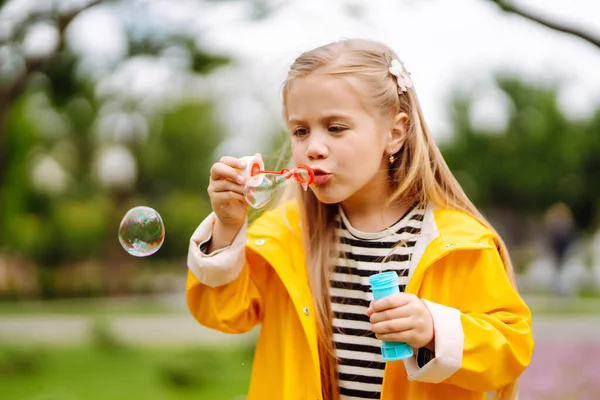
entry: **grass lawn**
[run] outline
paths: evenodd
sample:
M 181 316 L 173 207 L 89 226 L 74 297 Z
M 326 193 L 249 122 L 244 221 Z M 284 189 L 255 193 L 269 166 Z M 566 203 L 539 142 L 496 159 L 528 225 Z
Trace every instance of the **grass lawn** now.
M 129 299 L 109 298 L 73 299 L 38 301 L 0 301 L 0 316 L 5 315 L 73 315 L 80 316 L 123 315 L 155 315 L 179 313 L 187 313 L 187 309 L 183 305 L 179 307 L 174 307 L 149 297 L 145 298 L 134 298 Z
M 56 348 L 0 347 L 0 399 L 5 400 L 173 400 L 194 400 L 243 399 L 247 391 L 252 361 L 253 348 L 243 347 L 228 350 L 194 348 L 180 349 L 127 348 L 109 342 L 86 347 Z
M 0 300 L 0 316 L 26 316 L 49 315 L 78 316 L 112 316 L 135 315 L 172 315 L 176 314 L 185 315 L 189 313 L 185 304 L 184 293 L 165 298 L 160 296 L 137 296 L 86 298 L 79 298 L 38 301 L 33 300 Z M 547 293 L 525 293 L 524 298 L 534 313 L 541 315 L 560 315 L 564 314 L 579 315 L 598 315 L 600 308 L 600 292 L 581 292 L 578 296 L 554 296 Z

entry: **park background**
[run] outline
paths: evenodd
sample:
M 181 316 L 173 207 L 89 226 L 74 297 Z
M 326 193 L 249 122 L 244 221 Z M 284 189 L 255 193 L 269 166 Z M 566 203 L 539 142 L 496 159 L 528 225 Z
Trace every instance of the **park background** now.
M 261 152 L 271 168 L 276 165 L 276 150 L 285 138 L 280 109 L 280 90 L 288 66 L 301 51 L 342 38 L 362 37 L 383 41 L 395 49 L 411 72 L 427 120 L 449 164 L 470 197 L 494 223 L 510 247 L 523 296 L 533 310 L 536 345 L 533 362 L 523 376 L 521 400 L 600 399 L 600 339 L 595 335 L 600 324 L 600 47 L 600 3 L 590 0 L 457 0 L 450 2 L 438 0 L 220 0 L 0 0 L 0 400 L 194 399 L 245 399 L 256 331 L 235 337 L 210 331 L 196 324 L 186 309 L 184 294 L 188 240 L 195 227 L 210 211 L 206 190 L 210 165 L 224 155 L 242 156 Z M 166 225 L 166 241 L 153 257 L 135 258 L 124 252 L 117 239 L 118 224 L 127 210 L 140 204 L 159 211 Z

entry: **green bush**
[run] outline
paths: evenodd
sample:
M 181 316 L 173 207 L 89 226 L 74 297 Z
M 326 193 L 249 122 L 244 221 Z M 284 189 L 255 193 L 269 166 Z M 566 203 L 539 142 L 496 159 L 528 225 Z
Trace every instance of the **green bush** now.
M 26 376 L 34 373 L 39 370 L 44 358 L 42 351 L 38 349 L 24 348 L 0 348 L 0 376 Z

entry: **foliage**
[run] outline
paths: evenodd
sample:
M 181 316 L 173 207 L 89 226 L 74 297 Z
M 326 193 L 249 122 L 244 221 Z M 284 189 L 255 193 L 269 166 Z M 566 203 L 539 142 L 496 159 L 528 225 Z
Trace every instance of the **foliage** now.
M 0 376 L 11 377 L 25 376 L 33 374 L 43 367 L 44 352 L 34 348 L 12 347 L 2 347 L 0 350 Z
M 101 319 L 96 319 L 90 327 L 91 341 L 91 347 L 99 351 L 108 352 L 115 352 L 124 351 L 128 349 L 127 345 L 115 334 L 108 321 Z
M 159 262 L 184 256 L 189 238 L 196 225 L 210 210 L 206 190 L 213 153 L 222 140 L 221 128 L 217 122 L 211 98 L 202 78 L 229 62 L 229 58 L 200 48 L 194 31 L 166 25 L 164 21 L 134 12 L 136 5 L 126 1 L 80 3 L 82 8 L 64 12 L 58 3 L 44 7 L 31 3 L 28 17 L 13 20 L 5 40 L 0 41 L 0 56 L 8 62 L 0 70 L 0 253 L 27 258 L 43 270 L 38 273 L 43 293 L 54 295 L 54 270 L 61 266 L 102 259 L 108 269 L 118 271 L 127 256 L 120 248 L 116 237 L 120 219 L 131 206 L 145 205 L 158 209 L 166 226 L 166 242 L 150 262 Z M 98 7 L 113 13 L 126 38 L 125 55 L 100 65 L 71 44 L 68 29 L 82 16 Z M 134 92 L 126 72 L 136 68 L 142 73 L 144 66 L 159 66 L 171 76 L 170 82 L 156 82 L 146 93 Z M 57 34 L 59 44 L 42 54 L 32 54 L 25 48 L 26 37 L 43 23 Z M 15 2 L 3 2 L 0 6 L 0 22 L 10 18 L 7 11 Z
M 468 194 L 481 207 L 510 209 L 523 214 L 539 215 L 555 202 L 564 202 L 572 209 L 578 225 L 586 229 L 592 229 L 597 222 L 600 196 L 600 188 L 597 183 L 600 172 L 600 135 L 600 109 L 588 120 L 571 120 L 559 107 L 557 99 L 557 88 L 525 81 L 514 76 L 499 76 L 497 80 L 498 87 L 509 101 L 506 129 L 492 130 L 475 126 L 472 121 L 474 95 L 462 93 L 452 100 L 453 137 L 441 147 L 445 158 Z

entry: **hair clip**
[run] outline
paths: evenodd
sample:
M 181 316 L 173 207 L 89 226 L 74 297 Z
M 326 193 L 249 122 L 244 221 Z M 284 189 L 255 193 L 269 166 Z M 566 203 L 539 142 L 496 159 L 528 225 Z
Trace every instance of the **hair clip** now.
M 410 77 L 410 73 L 405 68 L 403 63 L 397 59 L 393 59 L 389 68 L 389 72 L 394 76 L 395 76 L 398 87 L 398 93 L 401 94 L 407 91 L 408 89 L 413 87 L 412 81 Z

